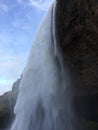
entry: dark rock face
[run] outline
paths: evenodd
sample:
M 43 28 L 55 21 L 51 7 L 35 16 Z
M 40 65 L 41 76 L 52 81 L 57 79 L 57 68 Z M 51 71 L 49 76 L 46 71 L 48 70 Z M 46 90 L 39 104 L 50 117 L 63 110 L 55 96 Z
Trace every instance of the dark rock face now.
M 73 93 L 73 100 L 72 106 L 76 115 L 88 121 L 97 122 L 98 124 L 98 0 L 57 0 L 56 15 L 56 33 L 57 37 L 58 45 L 62 53 L 64 61 L 64 63 L 68 62 L 68 63 L 72 69 L 70 73 L 74 79 L 74 84 L 72 89 Z M 98 127 L 96 128 L 97 127 L 90 129 L 93 130 L 98 129 Z M 72 73 L 75 71 L 76 75 Z
M 59 39 L 59 44 L 61 48 L 63 53 L 68 56 L 69 56 L 70 60 L 77 70 L 80 76 L 80 78 L 81 82 L 86 86 L 84 87 L 91 86 L 98 86 L 98 1 L 94 0 L 66 0 L 64 1 L 58 0 L 57 15 L 57 36 Z
M 18 87 L 20 83 L 20 79 L 19 79 L 13 84 L 12 91 L 8 92 L 7 91 L 4 95 L 0 96 L 0 130 L 6 130 L 4 129 L 9 128 L 14 118 L 14 113 L 13 112 L 17 97 L 18 93 Z
M 86 119 L 91 121 L 98 122 L 98 94 L 93 94 L 95 95 L 90 95 L 78 98 L 75 99 L 75 110 L 77 114 L 78 112 L 78 115 Z

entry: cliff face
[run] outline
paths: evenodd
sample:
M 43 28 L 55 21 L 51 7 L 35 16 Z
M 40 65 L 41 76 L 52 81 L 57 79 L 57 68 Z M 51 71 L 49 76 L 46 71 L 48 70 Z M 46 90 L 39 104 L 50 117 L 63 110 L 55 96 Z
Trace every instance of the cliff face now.
M 14 118 L 14 113 L 13 112 L 17 97 L 18 93 L 18 88 L 20 81 L 20 79 L 19 79 L 13 84 L 12 91 L 8 92 L 7 91 L 4 95 L 0 96 L 0 130 L 6 130 L 4 129 L 9 128 Z
M 67 0 L 64 2 L 60 0 L 58 0 L 57 13 L 57 34 L 59 38 L 59 44 L 64 54 L 69 56 L 70 60 L 76 68 L 77 69 L 80 76 L 80 79 L 83 84 L 85 84 L 86 88 L 88 86 L 98 86 L 98 44 L 98 1 L 94 0 L 71 0 L 67 2 Z
M 75 128 L 77 128 L 74 130 L 98 130 L 98 1 L 96 0 L 57 0 L 56 15 L 56 32 L 58 44 L 62 52 L 63 57 L 64 61 L 64 64 L 68 63 L 68 65 L 72 68 L 70 72 L 70 73 L 74 79 L 74 84 L 72 89 L 73 93 L 73 100 L 72 105 L 74 113 L 74 119 L 75 119 L 73 123 Z M 13 108 L 15 104 L 18 92 L 17 86 L 19 86 L 20 80 L 19 80 L 12 86 L 14 86 L 12 92 L 9 92 L 0 97 L 0 130 L 2 130 L 10 126 L 9 125 L 12 121 L 13 118 L 14 120 Z
M 87 120 L 96 122 L 98 123 L 98 2 L 97 0 L 57 0 L 56 17 L 56 32 L 57 36 L 58 44 L 62 52 L 63 58 L 66 65 L 66 61 L 72 69 L 70 73 L 74 78 L 74 85 L 72 89 L 74 95 L 73 98 L 73 106 L 75 111 L 75 115 Z M 96 125 L 96 129 L 98 129 L 98 124 Z M 73 74 L 73 70 L 76 74 L 76 75 Z

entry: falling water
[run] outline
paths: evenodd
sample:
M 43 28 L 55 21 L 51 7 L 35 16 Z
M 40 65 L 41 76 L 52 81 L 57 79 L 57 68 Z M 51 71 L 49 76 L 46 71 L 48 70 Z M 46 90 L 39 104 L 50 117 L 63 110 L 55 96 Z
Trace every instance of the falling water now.
M 15 108 L 14 113 L 15 111 L 16 118 L 12 126 L 11 130 L 72 130 L 70 122 L 71 122 L 70 117 L 71 119 L 70 108 L 70 98 L 68 92 L 68 87 L 72 85 L 71 84 L 69 80 L 68 71 L 64 69 L 63 64 L 62 56 L 57 46 L 56 38 L 55 33 L 55 17 L 54 19 L 55 11 L 55 7 L 56 3 L 54 2 L 52 6 L 51 6 L 44 19 L 40 26 L 40 27 L 36 35 L 36 37 L 32 47 L 28 62 L 23 74 L 22 80 L 20 86 L 19 94 Z

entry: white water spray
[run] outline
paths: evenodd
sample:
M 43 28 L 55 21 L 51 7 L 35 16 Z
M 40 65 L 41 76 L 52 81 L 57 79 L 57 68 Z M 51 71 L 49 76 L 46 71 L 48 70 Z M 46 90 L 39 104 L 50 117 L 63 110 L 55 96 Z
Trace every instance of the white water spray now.
M 55 3 L 54 3 L 49 10 L 42 23 L 38 31 L 34 42 L 31 51 L 27 65 L 23 74 L 22 80 L 20 86 L 19 95 L 16 103 L 15 110 L 16 118 L 12 126 L 11 130 L 71 130 L 70 123 L 70 113 L 69 115 L 70 108 L 69 104 L 67 100 L 68 96 L 67 95 L 66 88 L 70 85 L 67 70 L 65 74 L 65 71 L 63 65 L 62 58 L 56 44 L 55 29 L 55 21 L 54 17 L 55 13 Z

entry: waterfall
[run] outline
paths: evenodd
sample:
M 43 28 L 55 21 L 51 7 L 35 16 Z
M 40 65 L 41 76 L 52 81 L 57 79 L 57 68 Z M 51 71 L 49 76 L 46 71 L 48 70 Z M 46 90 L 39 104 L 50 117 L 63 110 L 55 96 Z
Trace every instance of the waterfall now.
M 70 97 L 67 90 L 70 85 L 71 87 L 71 82 L 69 81 L 68 70 L 63 68 L 65 68 L 63 64 L 62 55 L 58 47 L 57 48 L 57 43 L 55 33 L 55 10 L 56 2 L 54 2 L 51 6 L 41 24 L 36 35 L 35 40 L 32 46 L 30 54 L 27 65 L 24 70 L 22 79 L 20 84 L 19 91 L 18 99 L 17 100 L 14 111 L 16 117 L 13 123 L 11 130 L 72 130 L 70 122 L 71 122 L 70 118 L 71 114 L 69 99 Z

